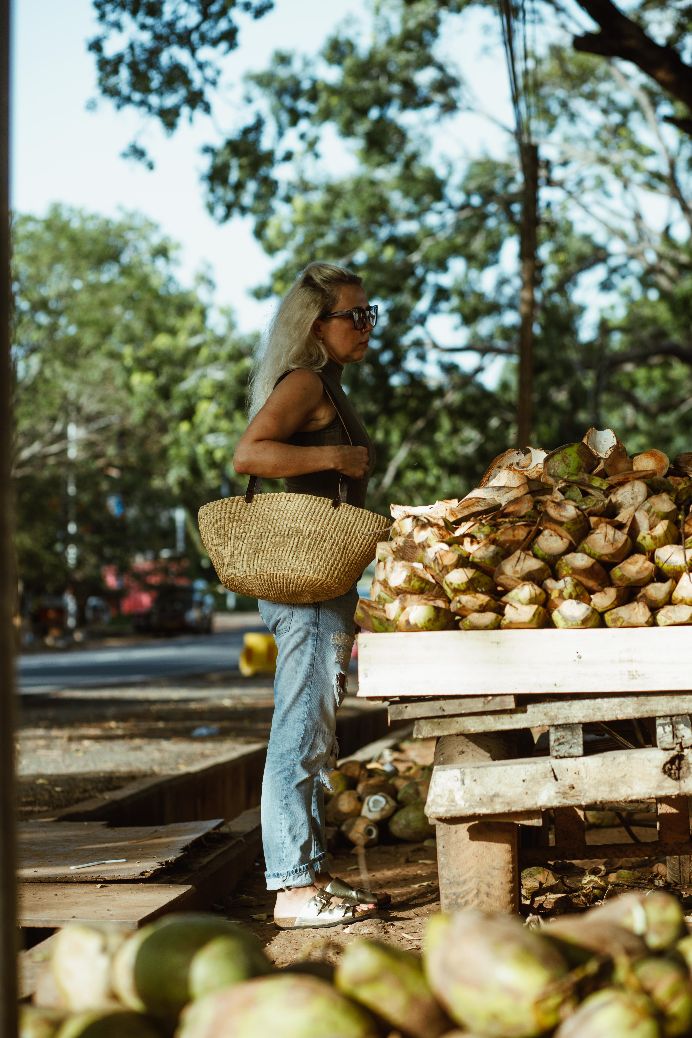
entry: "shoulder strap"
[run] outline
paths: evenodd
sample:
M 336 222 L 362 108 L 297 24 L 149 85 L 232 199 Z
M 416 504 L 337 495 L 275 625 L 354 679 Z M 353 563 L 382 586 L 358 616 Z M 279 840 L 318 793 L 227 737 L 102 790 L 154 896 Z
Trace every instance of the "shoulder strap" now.
M 325 393 L 335 409 L 338 418 L 343 428 L 349 443 L 352 447 L 353 441 L 346 423 L 335 399 L 320 371 L 315 372 L 320 378 Z M 342 503 L 347 503 L 348 488 L 345 476 L 341 473 L 337 473 L 337 493 L 332 502 L 332 507 L 337 507 Z M 244 497 L 247 503 L 251 503 L 254 497 L 255 492 L 259 489 L 261 478 L 253 475 L 249 479 Z M 286 370 L 275 382 L 274 388 L 291 372 Z

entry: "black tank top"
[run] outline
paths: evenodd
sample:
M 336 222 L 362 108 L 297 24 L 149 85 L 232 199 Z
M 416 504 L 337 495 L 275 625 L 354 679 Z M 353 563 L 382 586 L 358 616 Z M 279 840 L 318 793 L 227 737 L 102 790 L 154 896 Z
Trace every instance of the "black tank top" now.
M 324 367 L 316 372 L 326 387 L 343 421 L 336 415 L 330 424 L 319 430 L 295 432 L 286 442 L 296 446 L 310 446 L 349 445 L 349 439 L 344 429 L 346 425 L 352 445 L 367 447 L 369 456 L 368 473 L 359 479 L 346 478 L 348 503 L 360 507 L 364 507 L 369 477 L 374 467 L 374 449 L 373 444 L 341 385 L 342 366 L 330 360 Z M 334 498 L 338 492 L 338 474 L 333 469 L 286 478 L 285 491 Z M 276 382 L 280 381 L 290 372 L 285 372 Z

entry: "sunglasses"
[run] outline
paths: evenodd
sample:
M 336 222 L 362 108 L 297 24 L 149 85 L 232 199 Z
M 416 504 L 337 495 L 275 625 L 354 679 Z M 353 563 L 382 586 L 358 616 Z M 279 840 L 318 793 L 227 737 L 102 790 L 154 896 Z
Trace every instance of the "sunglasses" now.
M 374 328 L 377 323 L 378 313 L 378 305 L 373 305 L 366 307 L 357 307 L 347 310 L 334 312 L 323 315 L 321 319 L 325 320 L 329 318 L 338 317 L 350 317 L 356 330 L 362 331 L 369 325 Z

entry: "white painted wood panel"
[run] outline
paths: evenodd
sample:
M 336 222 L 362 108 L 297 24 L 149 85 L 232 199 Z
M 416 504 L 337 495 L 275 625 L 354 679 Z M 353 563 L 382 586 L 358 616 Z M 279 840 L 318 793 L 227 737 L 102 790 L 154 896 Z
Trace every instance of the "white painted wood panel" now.
M 611 751 L 586 757 L 566 758 L 531 758 L 489 762 L 466 767 L 459 765 L 438 765 L 434 768 L 425 811 L 431 819 L 456 817 L 465 818 L 567 806 L 578 806 L 615 801 L 628 802 L 660 796 L 692 795 L 692 753 L 677 754 L 655 748 Z
M 628 693 L 662 691 L 692 691 L 692 627 L 628 629 L 560 630 L 455 631 L 358 635 L 359 697 L 374 698 L 508 694 Z

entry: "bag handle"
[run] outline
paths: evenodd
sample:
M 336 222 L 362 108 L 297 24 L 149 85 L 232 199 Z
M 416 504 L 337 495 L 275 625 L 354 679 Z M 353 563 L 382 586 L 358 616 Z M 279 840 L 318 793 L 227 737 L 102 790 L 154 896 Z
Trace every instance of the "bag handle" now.
M 348 488 L 344 474 L 339 472 L 338 475 L 337 494 L 332 500 L 332 507 L 336 508 L 343 503 L 347 503 Z M 322 379 L 324 391 L 335 409 L 337 415 L 347 437 L 349 445 L 353 446 L 353 441 L 345 421 L 334 398 L 325 381 Z M 260 486 L 261 478 L 252 474 L 249 479 L 244 498 L 247 504 L 252 502 L 255 494 Z

